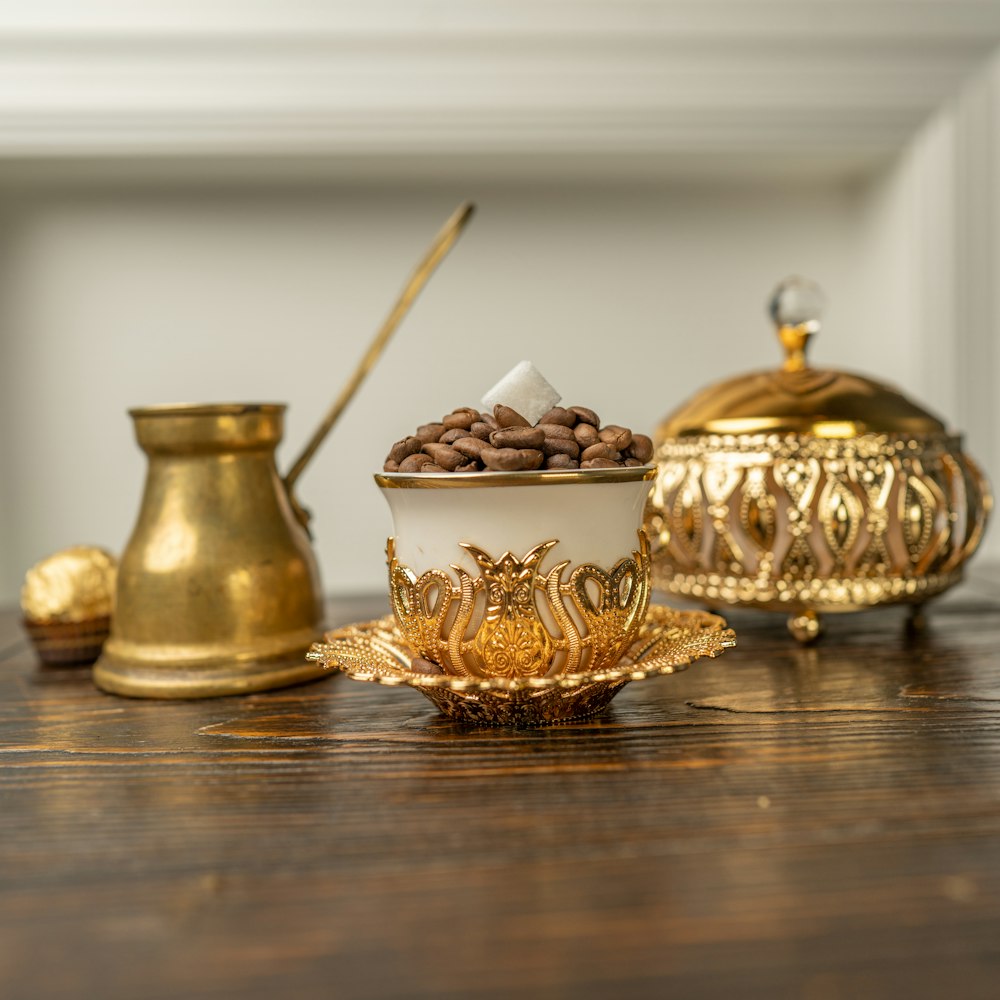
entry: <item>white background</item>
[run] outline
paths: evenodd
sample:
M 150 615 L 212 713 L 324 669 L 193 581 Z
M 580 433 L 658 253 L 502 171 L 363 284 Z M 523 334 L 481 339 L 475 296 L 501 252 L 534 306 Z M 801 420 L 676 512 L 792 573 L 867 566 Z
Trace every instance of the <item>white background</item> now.
M 13 601 L 26 567 L 53 549 L 84 540 L 121 551 L 139 505 L 144 467 L 125 412 L 129 406 L 178 401 L 283 401 L 291 404 L 280 464 L 287 466 L 337 391 L 433 233 L 460 199 L 472 197 L 480 210 L 298 488 L 312 510 L 324 583 L 329 592 L 381 589 L 388 516 L 370 478 L 393 440 L 458 405 L 471 404 L 517 360 L 531 358 L 571 403 L 591 405 L 606 419 L 648 430 L 701 384 L 778 361 L 779 352 L 763 312 L 773 283 L 793 271 L 819 279 L 832 303 L 813 360 L 894 381 L 968 433 L 972 453 L 1000 477 L 995 247 L 1000 228 L 996 151 L 1000 11 L 985 3 L 679 3 L 442 3 L 348 5 L 217 3 L 197 7 L 37 4 L 28 12 L 0 4 L 0 540 L 0 601 Z

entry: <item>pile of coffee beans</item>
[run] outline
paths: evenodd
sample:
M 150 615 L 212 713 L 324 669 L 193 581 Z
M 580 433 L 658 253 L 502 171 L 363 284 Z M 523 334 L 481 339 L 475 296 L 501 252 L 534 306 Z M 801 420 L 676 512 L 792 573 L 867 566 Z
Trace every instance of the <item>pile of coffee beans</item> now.
M 622 426 L 611 424 L 602 427 L 598 414 L 586 407 L 553 407 L 534 425 L 512 408 L 498 403 L 491 415 L 470 407 L 462 407 L 443 417 L 440 422 L 423 424 L 416 433 L 393 444 L 384 465 L 384 471 L 410 473 L 450 473 L 454 472 L 598 469 L 638 466 L 648 464 L 653 454 L 652 439 Z

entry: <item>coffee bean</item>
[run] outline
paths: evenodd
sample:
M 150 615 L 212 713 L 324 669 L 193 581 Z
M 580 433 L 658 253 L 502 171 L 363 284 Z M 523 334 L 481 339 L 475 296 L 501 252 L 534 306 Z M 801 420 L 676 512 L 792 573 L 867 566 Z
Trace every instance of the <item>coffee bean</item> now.
M 546 438 L 542 445 L 542 450 L 546 456 L 552 456 L 556 454 L 564 454 L 571 458 L 576 459 L 580 457 L 580 448 L 574 438 Z
M 633 438 L 631 443 L 627 450 L 628 455 L 638 460 L 641 464 L 645 464 L 649 462 L 653 455 L 654 450 L 652 441 L 647 435 L 639 434 L 633 434 Z
M 609 425 L 599 431 L 599 437 L 601 441 L 608 444 L 614 449 L 618 451 L 623 451 L 632 443 L 632 433 L 630 429 L 617 425 Z
M 430 456 L 435 463 L 448 471 L 452 471 L 460 465 L 465 463 L 466 458 L 463 454 L 447 444 L 435 443 L 428 443 L 423 446 L 423 451 Z
M 571 427 L 561 424 L 555 423 L 541 422 L 536 426 L 543 431 L 546 437 L 551 437 L 562 438 L 574 440 L 574 431 Z
M 598 442 L 582 451 L 581 456 L 581 461 L 585 462 L 600 458 L 615 461 L 620 457 L 620 453 L 605 442 Z
M 471 407 L 458 407 L 440 421 L 421 425 L 414 434 L 398 441 L 392 446 L 383 466 L 385 471 L 440 473 L 490 471 L 528 471 L 540 468 L 557 470 L 635 467 L 646 464 L 653 458 L 654 448 L 650 438 L 620 425 L 610 424 L 602 428 L 597 413 L 586 407 L 552 407 L 534 427 L 522 414 L 508 406 L 497 403 L 492 414 L 482 413 Z
M 405 458 L 420 451 L 423 443 L 417 436 L 409 436 L 393 444 L 387 457 L 387 460 L 399 463 Z
M 596 428 L 600 428 L 600 419 L 596 412 L 586 407 L 574 406 L 569 408 L 569 411 L 575 415 L 579 421 L 593 426 Z
M 544 431 L 537 427 L 529 427 L 513 426 L 492 432 L 489 439 L 491 446 L 498 449 L 507 448 L 529 448 L 536 449 L 541 447 L 545 437 Z
M 515 410 L 503 404 L 497 404 L 494 408 L 494 416 L 500 428 L 517 427 L 530 427 L 531 425 L 528 420 Z
M 479 420 L 480 415 L 478 411 L 468 407 L 463 407 L 455 410 L 451 413 L 442 418 L 442 422 L 445 427 L 451 429 L 457 428 L 468 431 L 471 427 L 473 423 Z
M 404 473 L 413 473 L 422 471 L 423 467 L 433 463 L 433 459 L 427 454 L 420 452 L 409 456 L 399 463 L 398 471 Z
M 478 460 L 484 447 L 489 447 L 488 443 L 472 436 L 467 436 L 453 442 L 452 447 L 468 458 Z
M 483 449 L 481 459 L 487 468 L 498 471 L 525 471 L 539 468 L 543 464 L 544 458 L 542 451 L 531 449 L 519 449 L 509 448 L 497 449 L 489 447 Z
M 556 406 L 549 411 L 539 420 L 539 424 L 549 423 L 564 426 L 571 428 L 576 424 L 577 418 L 575 414 L 560 406 Z
M 430 423 L 419 426 L 414 434 L 423 444 L 431 442 L 437 442 L 445 429 L 443 423 Z

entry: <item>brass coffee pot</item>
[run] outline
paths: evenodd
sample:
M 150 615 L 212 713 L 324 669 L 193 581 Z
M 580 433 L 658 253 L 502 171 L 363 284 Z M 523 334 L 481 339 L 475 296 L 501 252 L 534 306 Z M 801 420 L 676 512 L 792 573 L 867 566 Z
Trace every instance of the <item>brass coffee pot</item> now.
M 318 673 L 302 656 L 320 630 L 323 612 L 319 574 L 303 515 L 298 515 L 275 465 L 275 450 L 283 435 L 284 404 L 218 404 L 131 409 L 137 440 L 150 462 L 138 521 L 120 562 L 113 628 L 93 675 L 99 687 L 120 694 L 147 697 L 202 697 L 262 690 L 309 679 Z
M 323 632 L 323 602 L 318 569 L 308 533 L 308 515 L 295 500 L 294 484 L 358 388 L 426 281 L 460 234 L 474 208 L 466 202 L 451 216 L 418 266 L 353 375 L 284 480 L 278 475 L 274 454 L 283 432 L 284 405 L 243 403 L 146 407 L 130 410 L 138 442 L 148 459 L 148 471 L 138 520 L 120 562 L 111 634 L 94 669 L 95 684 L 107 691 L 127 696 L 158 698 L 195 698 L 248 693 L 284 686 L 325 675 L 323 664 L 305 661 L 305 651 Z

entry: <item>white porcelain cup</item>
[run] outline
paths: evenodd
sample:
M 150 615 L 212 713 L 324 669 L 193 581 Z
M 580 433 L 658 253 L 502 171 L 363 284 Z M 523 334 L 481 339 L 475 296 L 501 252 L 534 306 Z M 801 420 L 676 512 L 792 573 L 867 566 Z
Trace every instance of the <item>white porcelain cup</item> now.
M 384 473 L 374 476 L 391 510 L 395 532 L 388 545 L 390 594 L 397 625 L 415 655 L 438 664 L 447 673 L 488 677 L 546 677 L 597 670 L 617 662 L 631 644 L 646 615 L 649 598 L 648 542 L 642 527 L 644 505 L 656 470 L 650 466 L 632 468 L 511 473 L 419 474 Z

